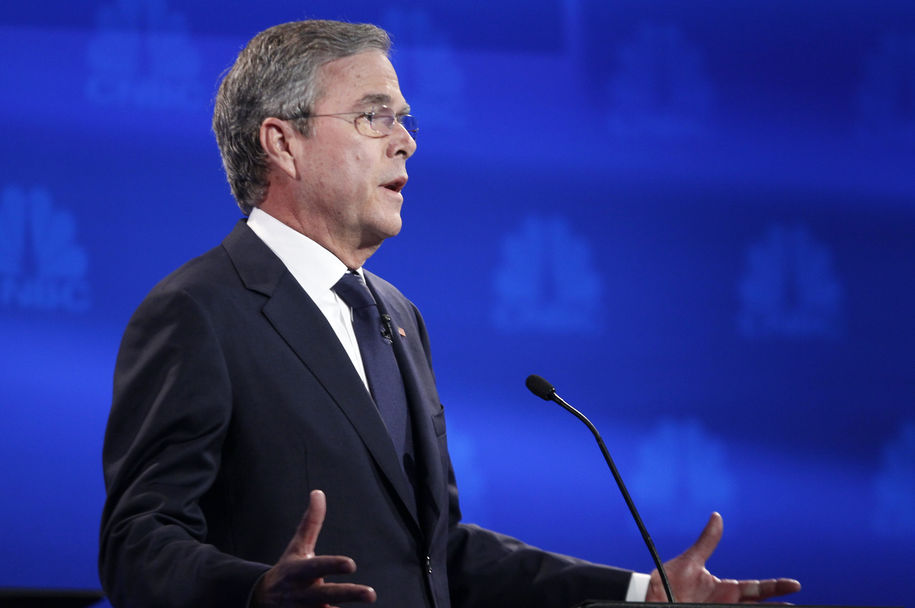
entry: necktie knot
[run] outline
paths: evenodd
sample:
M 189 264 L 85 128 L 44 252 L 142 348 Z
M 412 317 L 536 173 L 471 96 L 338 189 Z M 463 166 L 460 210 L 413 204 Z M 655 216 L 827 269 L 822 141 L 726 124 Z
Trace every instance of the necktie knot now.
M 335 293 L 351 308 L 356 309 L 376 305 L 371 293 L 360 275 L 348 270 L 332 288 Z

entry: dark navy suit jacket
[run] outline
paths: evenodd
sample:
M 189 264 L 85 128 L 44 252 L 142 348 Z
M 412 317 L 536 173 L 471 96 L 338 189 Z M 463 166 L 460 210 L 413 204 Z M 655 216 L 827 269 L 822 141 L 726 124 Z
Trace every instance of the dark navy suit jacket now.
M 158 284 L 140 305 L 125 331 L 116 366 L 113 402 L 102 452 L 108 497 L 102 519 L 99 565 L 103 587 L 116 607 L 245 607 L 256 581 L 282 554 L 305 510 L 311 489 L 323 489 L 329 508 L 316 553 L 349 555 L 357 562 L 358 572 L 347 578 L 376 588 L 379 607 L 564 607 L 586 598 L 623 599 L 630 573 L 541 551 L 505 536 L 460 521 L 457 493 L 447 448 L 444 412 L 436 390 L 425 326 L 417 309 L 394 286 L 367 272 L 367 282 L 395 326 L 394 345 L 411 409 L 417 465 L 415 502 L 384 426 L 369 395 L 328 322 L 277 257 L 242 221 L 220 246 L 186 264 Z

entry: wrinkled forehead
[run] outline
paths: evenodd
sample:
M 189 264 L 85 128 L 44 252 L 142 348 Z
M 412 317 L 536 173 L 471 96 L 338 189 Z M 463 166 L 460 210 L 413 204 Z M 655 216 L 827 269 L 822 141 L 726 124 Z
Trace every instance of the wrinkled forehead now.
M 385 105 L 399 111 L 405 110 L 408 106 L 400 89 L 396 71 L 387 56 L 382 51 L 369 51 L 331 61 L 321 66 L 318 71 L 319 94 L 315 106 L 326 109 L 333 106 L 333 111 L 341 111 L 377 105 Z

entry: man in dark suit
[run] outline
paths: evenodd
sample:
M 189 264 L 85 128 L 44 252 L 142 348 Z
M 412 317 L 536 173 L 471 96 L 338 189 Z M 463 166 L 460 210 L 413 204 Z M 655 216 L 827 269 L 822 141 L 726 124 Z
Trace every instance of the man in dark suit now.
M 446 440 L 444 413 L 436 391 L 426 330 L 419 312 L 395 287 L 361 268 L 383 241 L 399 232 L 406 161 L 416 150 L 415 125 L 388 57 L 388 36 L 374 26 L 314 21 L 279 25 L 254 37 L 220 85 L 213 124 L 233 193 L 246 215 L 221 245 L 173 272 L 150 292 L 128 324 L 119 353 L 103 457 L 108 497 L 103 514 L 99 563 L 102 583 L 114 606 L 321 606 L 348 601 L 400 607 L 569 606 L 584 599 L 661 599 L 658 578 L 547 553 L 500 534 L 462 523 Z M 672 581 L 683 601 L 756 600 L 797 589 L 795 581 L 719 581 L 702 565 L 721 536 L 720 518 L 715 515 L 695 546 L 670 563 Z

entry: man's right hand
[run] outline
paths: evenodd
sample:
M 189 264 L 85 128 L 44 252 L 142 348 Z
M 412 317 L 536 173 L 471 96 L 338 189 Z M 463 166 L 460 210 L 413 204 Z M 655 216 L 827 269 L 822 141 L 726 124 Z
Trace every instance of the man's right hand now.
M 315 546 L 326 514 L 326 497 L 321 490 L 313 490 L 310 495 L 309 506 L 288 546 L 278 561 L 260 580 L 253 596 L 253 606 L 257 608 L 277 608 L 290 606 L 323 608 L 345 602 L 357 602 L 370 603 L 376 601 L 376 593 L 372 587 L 350 583 L 326 583 L 323 576 L 338 574 L 350 574 L 356 570 L 356 564 L 351 558 L 344 556 L 315 556 Z

